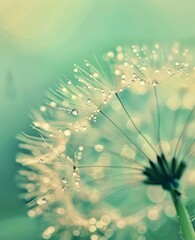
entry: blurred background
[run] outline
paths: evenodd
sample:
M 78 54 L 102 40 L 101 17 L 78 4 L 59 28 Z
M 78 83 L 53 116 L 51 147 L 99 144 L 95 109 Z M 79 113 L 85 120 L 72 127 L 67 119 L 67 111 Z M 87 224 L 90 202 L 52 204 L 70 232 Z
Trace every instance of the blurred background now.
M 73 65 L 89 57 L 94 53 L 98 56 L 120 44 L 147 43 L 171 43 L 178 41 L 187 46 L 194 46 L 195 40 L 195 16 L 194 12 L 195 6 L 195 0 L 162 0 L 79 0 L 32 0 L 0 0 L 0 120 L 0 218 L 0 240 L 7 240 L 32 240 L 40 240 L 39 224 L 36 219 L 28 219 L 26 212 L 26 204 L 19 197 L 20 191 L 17 187 L 16 177 L 19 166 L 14 162 L 18 150 L 16 137 L 21 131 L 30 132 L 30 122 L 29 115 L 32 108 L 38 108 L 44 99 L 44 92 L 55 83 L 61 74 L 72 75 Z

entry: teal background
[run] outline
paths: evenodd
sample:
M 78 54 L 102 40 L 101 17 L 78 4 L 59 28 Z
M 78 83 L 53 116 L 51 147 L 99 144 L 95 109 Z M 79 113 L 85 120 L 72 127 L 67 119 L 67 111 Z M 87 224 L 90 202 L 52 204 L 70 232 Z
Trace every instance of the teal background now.
M 74 0 L 37 0 L 33 1 L 27 0 L 0 0 L 0 125 L 0 236 L 0 240 L 12 240 L 21 239 L 36 240 L 40 239 L 39 224 L 36 219 L 29 219 L 26 214 L 26 205 L 19 197 L 16 179 L 17 171 L 20 167 L 15 162 L 15 158 L 18 151 L 16 135 L 22 131 L 30 132 L 30 121 L 29 116 L 31 109 L 39 107 L 44 99 L 44 91 L 53 86 L 58 77 L 63 73 L 68 76 L 72 76 L 73 65 L 89 57 L 94 53 L 98 56 L 120 44 L 149 43 L 159 42 L 165 44 L 172 43 L 178 41 L 187 46 L 194 46 L 195 36 L 195 16 L 194 12 L 195 6 L 195 0 L 171 0 L 128 0 L 82 0 L 78 1 Z

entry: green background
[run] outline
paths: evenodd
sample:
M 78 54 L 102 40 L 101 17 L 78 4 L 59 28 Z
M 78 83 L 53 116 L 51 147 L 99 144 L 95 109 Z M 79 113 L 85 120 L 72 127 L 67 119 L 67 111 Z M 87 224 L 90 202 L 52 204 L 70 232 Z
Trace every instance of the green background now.
M 0 240 L 7 240 L 36 240 L 40 239 L 38 220 L 30 219 L 26 216 L 26 207 L 24 201 L 20 200 L 16 180 L 17 171 L 19 167 L 15 162 L 15 158 L 18 151 L 16 135 L 22 131 L 30 132 L 30 123 L 29 114 L 32 108 L 37 108 L 43 102 L 45 90 L 54 85 L 54 83 L 61 74 L 72 75 L 73 65 L 95 54 L 100 55 L 120 44 L 147 43 L 171 43 L 178 41 L 187 46 L 194 46 L 195 36 L 195 0 L 189 0 L 161 0 L 90 0 L 33 0 L 0 0 L 0 120 L 0 225 Z

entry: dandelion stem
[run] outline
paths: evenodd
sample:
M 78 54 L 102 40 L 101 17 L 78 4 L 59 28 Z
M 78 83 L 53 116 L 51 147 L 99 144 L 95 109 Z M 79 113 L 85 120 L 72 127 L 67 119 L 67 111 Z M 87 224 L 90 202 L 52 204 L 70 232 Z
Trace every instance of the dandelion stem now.
M 195 234 L 190 218 L 186 208 L 182 200 L 181 196 L 178 196 L 175 192 L 171 192 L 172 197 L 177 214 L 179 218 L 179 222 L 181 227 L 182 233 L 185 240 L 195 240 Z

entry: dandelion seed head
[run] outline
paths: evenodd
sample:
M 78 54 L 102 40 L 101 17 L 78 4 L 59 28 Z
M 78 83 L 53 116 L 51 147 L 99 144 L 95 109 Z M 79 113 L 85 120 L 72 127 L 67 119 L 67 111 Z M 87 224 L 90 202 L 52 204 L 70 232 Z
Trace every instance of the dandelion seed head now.
M 171 218 L 175 216 L 174 208 L 170 204 L 167 192 L 172 190 L 181 196 L 185 191 L 189 196 L 191 187 L 194 186 L 194 165 L 193 161 L 195 153 L 194 135 L 195 131 L 194 122 L 194 107 L 195 103 L 194 94 L 195 86 L 194 82 L 195 70 L 193 57 L 187 49 L 182 49 L 178 44 L 174 44 L 169 50 L 162 48 L 158 43 L 151 47 L 133 45 L 129 48 L 118 46 L 115 51 L 109 51 L 104 57 L 104 62 L 100 63 L 95 56 L 93 61 L 84 61 L 83 66 L 74 65 L 74 77 L 70 79 L 66 77 L 60 78 L 56 90 L 51 90 L 45 105 L 41 106 L 39 112 L 32 112 L 34 136 L 23 134 L 19 135 L 20 145 L 23 152 L 18 155 L 17 162 L 23 165 L 24 169 L 20 171 L 21 187 L 27 190 L 23 196 L 28 202 L 30 209 L 27 214 L 31 217 L 43 216 L 46 221 L 47 225 L 42 234 L 43 239 L 49 239 L 56 235 L 64 239 L 85 238 L 93 240 L 99 239 L 106 240 L 112 238 L 118 240 L 122 230 L 125 238 L 126 229 L 131 228 L 135 235 L 136 239 L 144 240 L 151 231 L 158 231 L 163 225 L 166 218 Z M 149 203 L 144 205 L 143 198 Z

